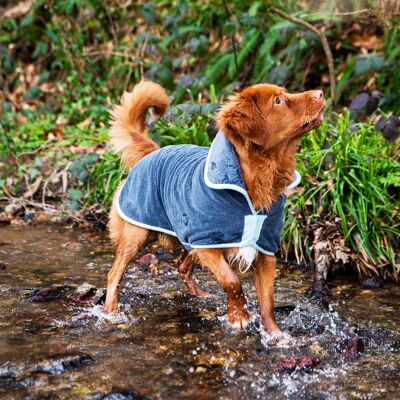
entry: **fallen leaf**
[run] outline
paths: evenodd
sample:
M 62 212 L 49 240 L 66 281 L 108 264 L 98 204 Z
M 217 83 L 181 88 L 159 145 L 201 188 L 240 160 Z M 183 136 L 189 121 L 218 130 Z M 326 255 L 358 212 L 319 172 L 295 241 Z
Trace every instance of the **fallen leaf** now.
M 383 41 L 381 37 L 378 37 L 375 35 L 359 34 L 355 34 L 348 37 L 353 46 L 356 47 L 366 50 L 381 50 L 383 47 Z

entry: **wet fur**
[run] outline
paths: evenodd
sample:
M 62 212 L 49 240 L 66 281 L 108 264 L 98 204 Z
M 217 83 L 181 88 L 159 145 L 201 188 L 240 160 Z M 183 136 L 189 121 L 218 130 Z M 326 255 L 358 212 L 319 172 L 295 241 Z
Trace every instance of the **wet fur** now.
M 228 102 L 222 107 L 216 119 L 219 127 L 235 147 L 238 156 L 250 197 L 256 209 L 267 209 L 285 190 L 292 180 L 295 168 L 295 155 L 299 140 L 303 134 L 319 124 L 322 117 L 318 114 L 324 107 L 322 92 L 316 91 L 291 95 L 283 89 L 273 85 L 255 85 L 230 98 Z M 248 318 L 245 299 L 240 282 L 229 264 L 245 262 L 245 270 L 254 264 L 253 274 L 264 325 L 268 333 L 280 331 L 274 320 L 273 309 L 273 286 L 275 266 L 275 258 L 240 249 L 198 249 L 185 256 L 180 264 L 179 271 L 185 284 L 193 295 L 206 296 L 207 294 L 199 288 L 192 276 L 193 265 L 198 263 L 210 269 L 227 293 L 228 301 L 227 319 L 237 329 L 243 329 L 247 326 Z M 146 113 L 151 107 L 159 117 L 164 113 L 168 105 L 168 99 L 164 90 L 157 84 L 147 81 L 141 81 L 130 93 L 124 92 L 120 105 L 115 106 L 111 114 L 112 119 L 110 131 L 111 143 L 115 151 L 119 153 L 125 166 L 130 170 L 141 158 L 158 149 L 158 145 L 149 138 L 146 131 Z M 113 266 L 108 275 L 107 299 L 104 308 L 105 312 L 116 312 L 118 303 L 118 288 L 124 272 L 128 264 L 141 247 L 161 236 L 163 245 L 172 252 L 180 245 L 176 238 L 150 231 L 130 224 L 121 218 L 116 210 L 114 197 L 109 220 L 109 231 L 111 240 L 116 247 L 116 256 Z M 277 96 L 282 96 L 290 112 L 283 110 L 275 104 Z

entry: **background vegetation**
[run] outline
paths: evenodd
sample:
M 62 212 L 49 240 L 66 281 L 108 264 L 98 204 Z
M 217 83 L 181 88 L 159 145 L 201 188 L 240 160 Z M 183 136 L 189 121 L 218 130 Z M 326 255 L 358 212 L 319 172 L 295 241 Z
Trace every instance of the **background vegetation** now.
M 44 212 L 67 217 L 93 219 L 103 223 L 115 188 L 123 175 L 116 157 L 107 150 L 107 131 L 108 111 L 122 93 L 143 77 L 157 81 L 169 90 L 172 106 L 165 118 L 152 127 L 152 134 L 161 144 L 190 143 L 207 146 L 216 130 L 211 120 L 220 103 L 235 90 L 252 83 L 268 81 L 298 91 L 321 87 L 330 99 L 329 111 L 324 123 L 318 130 L 303 139 L 298 160 L 303 179 L 301 187 L 288 203 L 281 256 L 304 263 L 311 263 L 322 250 L 335 264 L 356 267 L 360 273 L 371 273 L 398 280 L 400 247 L 399 198 L 400 174 L 399 166 L 400 62 L 400 36 L 398 3 L 389 1 L 327 2 L 297 1 L 182 0 L 126 1 L 37 0 L 5 4 L 0 19 L 0 158 L 0 194 L 4 220 L 17 217 L 29 221 Z M 336 90 L 332 94 L 332 79 L 320 34 L 327 38 L 331 50 Z M 296 21 L 293 17 L 309 23 L 317 32 Z

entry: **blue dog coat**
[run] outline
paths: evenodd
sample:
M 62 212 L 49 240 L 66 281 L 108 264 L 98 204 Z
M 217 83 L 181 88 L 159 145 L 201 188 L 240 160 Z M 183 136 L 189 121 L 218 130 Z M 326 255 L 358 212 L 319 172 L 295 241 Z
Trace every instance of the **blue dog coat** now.
M 222 248 L 250 246 L 267 255 L 273 255 L 278 249 L 283 221 L 284 204 L 286 197 L 282 194 L 278 200 L 273 203 L 270 210 L 255 210 L 248 194 L 236 152 L 223 133 L 219 131 L 210 148 L 191 145 L 183 145 L 167 146 L 149 154 L 139 161 L 132 169 L 119 193 L 116 203 L 118 213 L 124 220 L 135 225 L 175 236 L 189 250 L 197 248 Z M 296 171 L 295 179 L 288 188 L 296 187 L 300 180 L 300 174 Z

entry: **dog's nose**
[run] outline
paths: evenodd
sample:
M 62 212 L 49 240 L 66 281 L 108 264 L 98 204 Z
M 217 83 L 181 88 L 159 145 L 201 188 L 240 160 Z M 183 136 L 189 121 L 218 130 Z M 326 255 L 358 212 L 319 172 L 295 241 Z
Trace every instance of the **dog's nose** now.
M 318 100 L 321 100 L 323 97 L 323 91 L 321 90 L 313 90 L 312 93 L 313 97 Z

